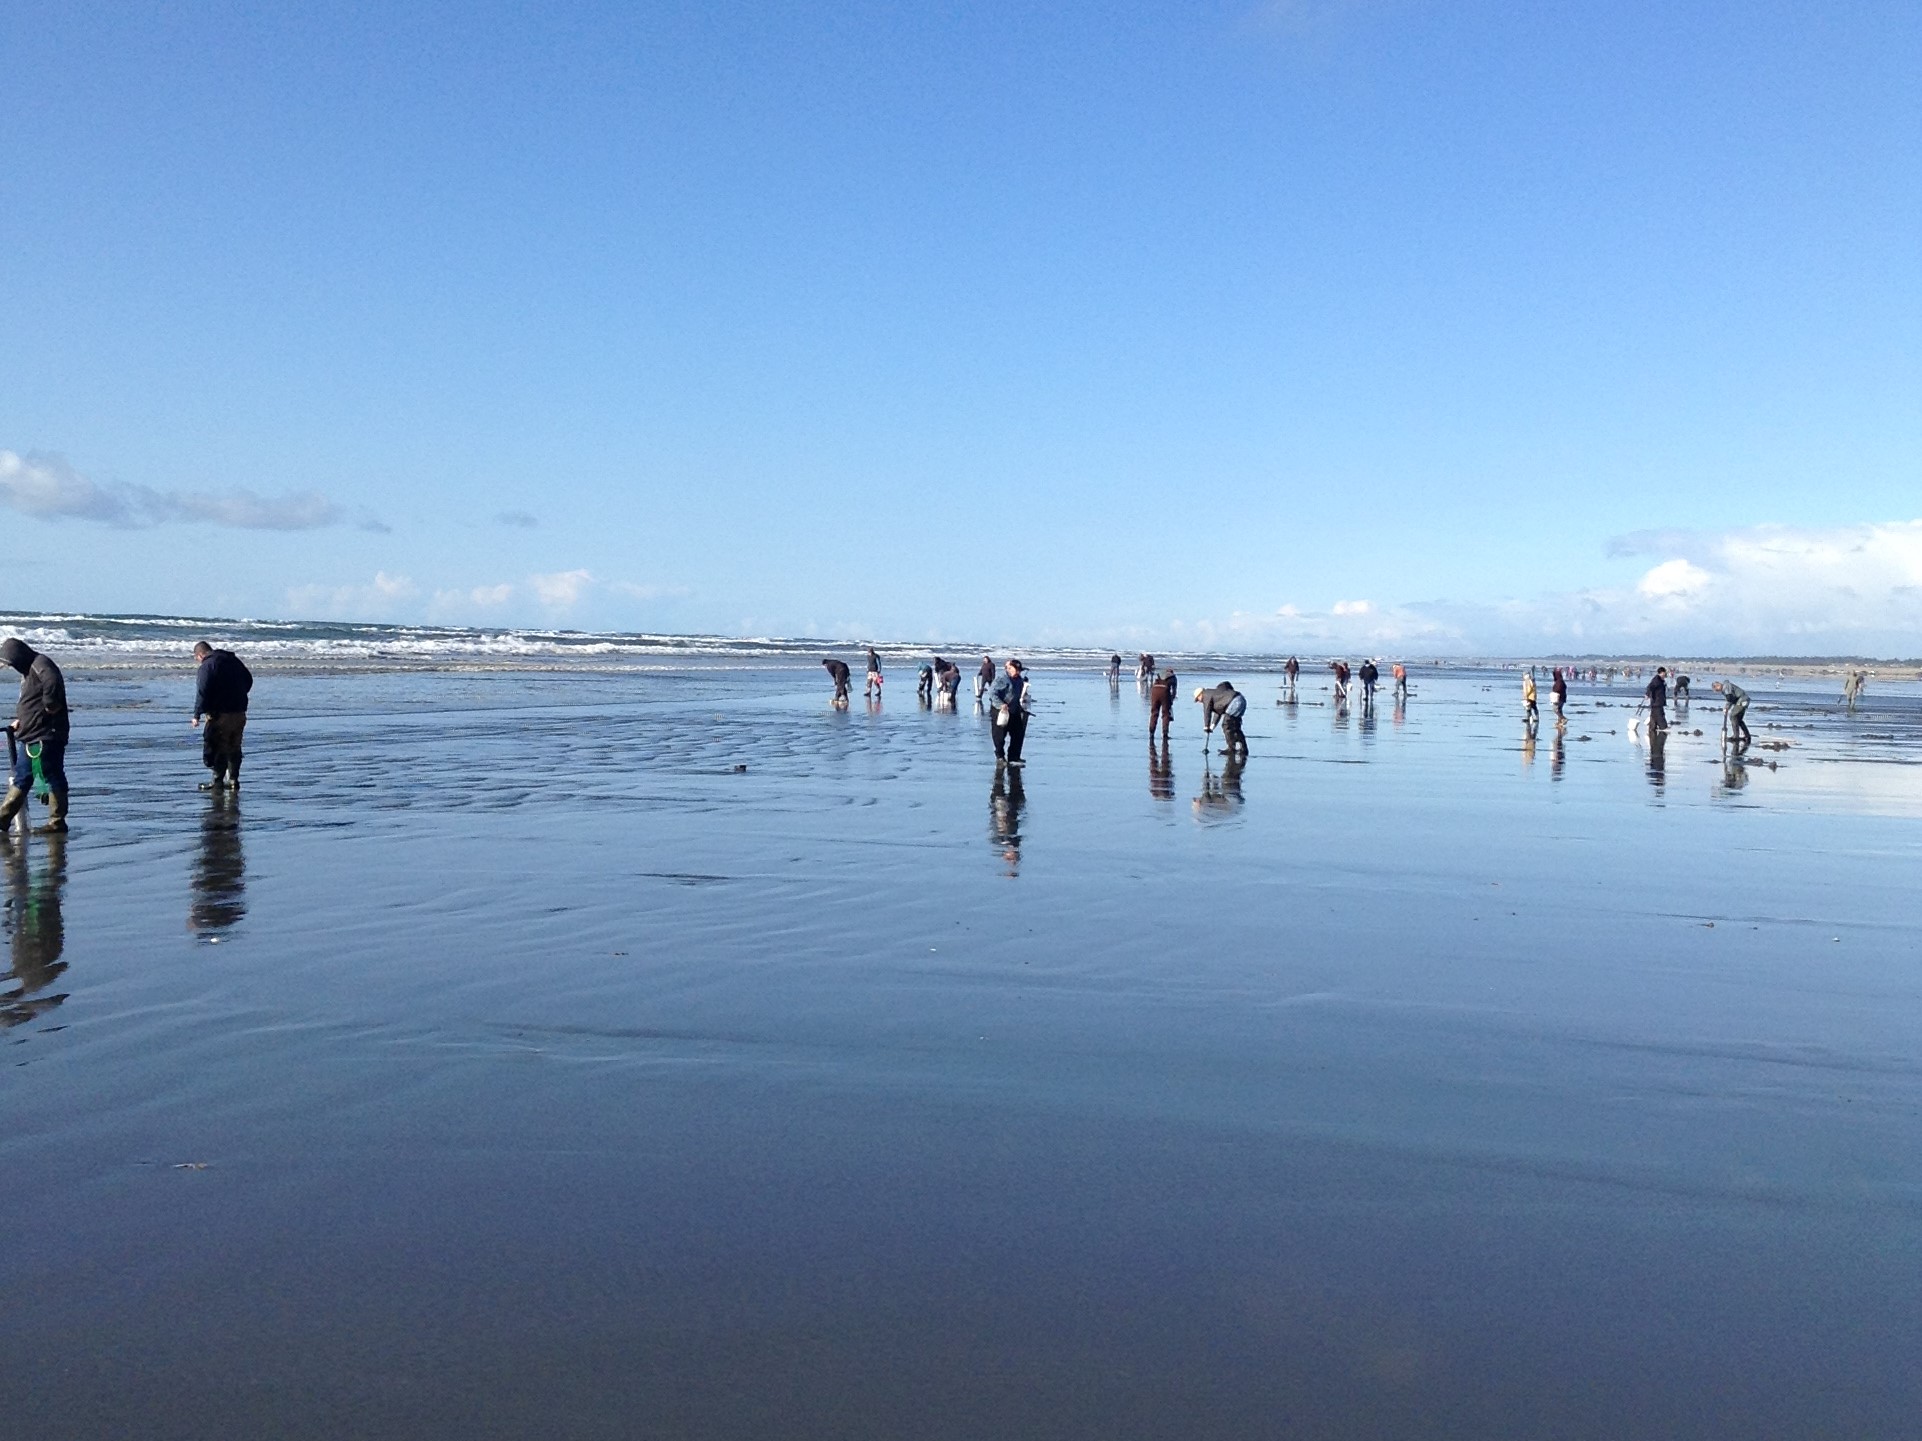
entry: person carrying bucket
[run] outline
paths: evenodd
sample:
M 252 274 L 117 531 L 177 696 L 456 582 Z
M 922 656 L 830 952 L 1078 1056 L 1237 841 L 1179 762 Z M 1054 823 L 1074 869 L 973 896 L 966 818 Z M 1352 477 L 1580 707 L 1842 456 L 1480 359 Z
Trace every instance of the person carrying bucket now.
M 45 830 L 59 833 L 67 830 L 68 784 L 64 768 L 64 754 L 69 736 L 70 724 L 63 677 L 57 665 L 16 637 L 0 643 L 0 660 L 23 676 L 14 721 L 8 728 L 12 763 L 10 785 L 0 806 L 0 833 L 4 833 L 24 806 L 30 793 L 42 794 L 50 808 Z

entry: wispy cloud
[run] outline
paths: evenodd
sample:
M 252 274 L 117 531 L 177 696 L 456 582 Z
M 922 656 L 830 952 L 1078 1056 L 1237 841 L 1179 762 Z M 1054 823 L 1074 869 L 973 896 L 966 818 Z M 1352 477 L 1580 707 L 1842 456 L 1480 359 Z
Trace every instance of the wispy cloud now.
M 290 588 L 286 595 L 290 613 L 298 617 L 325 620 L 352 620 L 383 621 L 392 620 L 411 607 L 419 592 L 413 581 L 404 575 L 390 575 L 382 570 L 367 584 L 342 586 L 304 585 Z
M 531 513 L 523 510 L 508 510 L 497 513 L 494 518 L 496 524 L 512 528 L 530 529 L 538 527 L 540 523 L 538 517 Z
M 267 497 L 242 488 L 220 492 L 164 491 L 123 482 L 97 483 L 61 456 L 0 450 L 0 505 L 37 518 L 85 520 L 122 528 L 142 528 L 171 523 L 197 523 L 244 529 L 295 531 L 316 529 L 350 521 L 344 508 L 318 492 L 306 491 Z M 372 517 L 359 517 L 357 523 L 367 529 L 387 529 Z

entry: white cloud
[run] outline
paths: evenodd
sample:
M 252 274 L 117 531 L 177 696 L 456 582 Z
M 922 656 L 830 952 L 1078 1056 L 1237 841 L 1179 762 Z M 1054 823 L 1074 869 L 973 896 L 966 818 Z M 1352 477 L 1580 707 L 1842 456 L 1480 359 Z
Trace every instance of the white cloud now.
M 103 484 L 92 480 L 58 455 L 26 454 L 0 449 L 0 505 L 45 520 L 79 519 L 125 528 L 142 528 L 168 523 L 201 523 L 240 529 L 308 530 L 339 524 L 348 518 L 340 506 L 317 492 L 307 491 L 272 497 L 240 489 L 223 492 L 163 491 L 125 483 Z M 386 529 L 377 521 L 365 516 L 359 522 L 365 529 Z
M 1287 604 L 1267 612 L 1238 612 L 1222 620 L 1182 621 L 1157 634 L 1164 644 L 1202 649 L 1523 656 L 1562 653 L 1625 653 L 1704 657 L 1719 655 L 1852 655 L 1900 657 L 1922 656 L 1922 520 L 1826 528 L 1748 527 L 1716 532 L 1648 532 L 1611 541 L 1610 554 L 1652 560 L 1631 583 L 1497 601 L 1335 602 L 1324 611 Z
M 528 583 L 541 605 L 552 610 L 564 610 L 575 606 L 594 583 L 594 576 L 584 568 L 530 576 Z
M 1683 598 L 1699 594 L 1712 583 L 1713 577 L 1705 570 L 1680 557 L 1663 562 L 1646 572 L 1636 586 L 1642 596 L 1653 598 Z

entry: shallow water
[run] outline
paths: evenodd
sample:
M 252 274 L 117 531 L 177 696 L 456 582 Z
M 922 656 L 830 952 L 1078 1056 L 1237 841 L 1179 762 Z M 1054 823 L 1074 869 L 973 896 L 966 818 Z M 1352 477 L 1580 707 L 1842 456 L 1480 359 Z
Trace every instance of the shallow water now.
M 1578 687 L 1566 736 L 1523 741 L 1513 674 L 1421 675 L 1406 710 L 1337 714 L 1317 680 L 1279 707 L 1272 678 L 1250 680 L 1250 761 L 1205 757 L 1192 705 L 1165 759 L 1142 742 L 1146 706 L 1133 684 L 1043 672 L 1025 772 L 996 776 L 981 716 L 921 711 L 909 695 L 835 714 L 817 667 L 673 672 L 262 676 L 240 801 L 203 797 L 178 680 L 139 673 L 75 674 L 74 834 L 12 844 L 0 1102 L 2 1411 L 21 1435 L 803 1437 L 1892 1437 L 1913 1435 L 1922 1377 L 1922 981 L 1918 974 L 1922 695 L 1889 685 L 1844 718 L 1826 688 L 1754 690 L 1757 748 L 1740 768 L 1721 760 L 1718 707 L 1699 702 L 1656 753 L 1627 733 L 1636 687 Z

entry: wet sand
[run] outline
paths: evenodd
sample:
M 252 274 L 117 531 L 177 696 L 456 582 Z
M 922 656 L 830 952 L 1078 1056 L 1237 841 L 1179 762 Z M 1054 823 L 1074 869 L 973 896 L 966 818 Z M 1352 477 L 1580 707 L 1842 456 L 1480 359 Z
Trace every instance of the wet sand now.
M 1244 675 L 1253 758 L 1237 772 L 1202 756 L 1197 708 L 1184 702 L 1166 762 L 1143 741 L 1146 705 L 1133 683 L 1045 672 L 1019 784 L 995 772 L 982 717 L 918 710 L 903 670 L 881 712 L 830 713 L 819 666 L 647 673 L 296 675 L 262 684 L 239 802 L 204 797 L 181 676 L 75 674 L 74 834 L 12 843 L 1 1085 L 0 1413 L 19 1436 L 261 1437 L 1909 1437 L 1922 1410 L 1922 765 L 1922 696 L 1891 684 L 1845 721 L 1826 686 L 1757 694 L 1751 763 L 1725 768 L 1707 703 L 1655 755 L 1623 734 L 1638 687 L 1578 687 L 1566 740 L 1523 741 L 1514 674 L 1419 675 L 1407 712 L 1336 715 L 1317 679 L 1279 708 L 1274 678 Z

